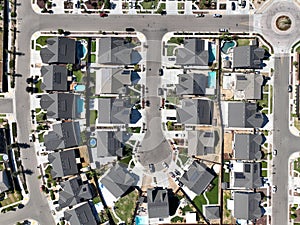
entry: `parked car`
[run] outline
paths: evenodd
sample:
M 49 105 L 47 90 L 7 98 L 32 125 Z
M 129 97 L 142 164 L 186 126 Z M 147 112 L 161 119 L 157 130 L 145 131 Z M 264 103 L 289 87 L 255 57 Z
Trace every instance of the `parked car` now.
M 292 85 L 288 85 L 288 92 L 292 92 Z
M 163 69 L 161 67 L 159 70 L 159 75 L 162 76 L 163 74 Z
M 168 58 L 168 61 L 175 61 L 177 59 L 173 57 L 172 58 Z
M 236 8 L 236 6 L 234 2 L 232 2 L 231 5 L 231 9 L 234 11 Z
M 246 1 L 244 0 L 241 2 L 241 7 L 244 8 L 246 7 Z
M 127 32 L 134 32 L 135 30 L 135 29 L 131 27 L 128 27 L 124 30 Z
M 168 168 L 169 167 L 167 163 L 166 162 L 162 162 L 162 164 L 164 168 Z
M 277 154 L 277 150 L 275 148 L 272 153 L 273 156 L 276 156 Z
M 149 169 L 151 173 L 154 173 L 155 171 L 154 164 L 149 164 Z
M 197 18 L 206 16 L 202 13 L 196 15 Z
M 107 17 L 109 15 L 103 12 L 101 14 L 100 12 L 100 17 Z
M 222 18 L 222 15 L 220 14 L 213 14 L 213 17 L 216 18 Z
M 161 15 L 166 15 L 167 13 L 164 9 L 161 13 Z
M 173 178 L 177 177 L 176 176 L 175 173 L 171 172 L 169 172 L 169 175 Z
M 276 193 L 277 191 L 277 186 L 275 185 L 273 185 L 272 189 L 272 193 Z
M 176 168 L 174 171 L 177 176 L 180 176 L 181 175 L 180 170 L 179 172 Z
M 219 32 L 228 32 L 228 29 L 226 28 L 221 28 L 220 27 Z

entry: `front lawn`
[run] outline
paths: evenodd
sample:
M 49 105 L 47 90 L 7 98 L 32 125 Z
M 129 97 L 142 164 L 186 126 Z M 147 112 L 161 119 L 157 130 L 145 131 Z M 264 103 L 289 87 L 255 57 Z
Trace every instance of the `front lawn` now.
M 47 44 L 47 39 L 52 37 L 48 36 L 40 36 L 37 40 L 36 38 L 36 43 L 42 46 L 48 45 Z
M 129 194 L 119 199 L 115 204 L 115 211 L 118 216 L 121 220 L 125 221 L 126 224 L 131 224 L 134 215 L 134 211 L 136 206 L 136 202 L 138 198 L 138 192 L 136 191 L 134 191 Z
M 213 188 L 211 190 L 206 192 L 206 195 L 209 201 L 209 204 L 218 204 L 218 199 L 219 193 L 218 195 L 219 187 L 219 179 L 220 178 L 216 177 L 211 184 L 212 186 L 213 184 Z
M 262 177 L 267 177 L 267 170 L 262 170 L 261 175 L 262 173 Z
M 91 63 L 95 63 L 96 61 L 96 55 L 95 54 L 91 54 Z
M 266 161 L 262 161 L 261 164 L 262 164 L 262 168 L 267 168 L 267 162 Z
M 238 39 L 237 42 L 238 46 L 248 46 L 250 43 L 249 39 Z
M 149 2 L 144 1 L 140 3 L 142 5 L 143 9 L 155 9 L 156 8 L 158 4 L 158 0 L 154 0 L 156 1 L 147 1 Z
M 95 125 L 96 120 L 98 116 L 97 114 L 97 110 L 90 110 L 90 125 Z
M 174 48 L 175 50 L 176 46 L 172 46 L 168 45 L 167 48 L 167 56 L 174 56 L 174 53 L 173 55 L 174 52 Z
M 298 159 L 294 161 L 294 170 L 295 170 L 300 173 L 300 158 L 298 158 Z
M 96 51 L 96 41 L 92 41 L 91 44 L 91 51 L 94 52 Z

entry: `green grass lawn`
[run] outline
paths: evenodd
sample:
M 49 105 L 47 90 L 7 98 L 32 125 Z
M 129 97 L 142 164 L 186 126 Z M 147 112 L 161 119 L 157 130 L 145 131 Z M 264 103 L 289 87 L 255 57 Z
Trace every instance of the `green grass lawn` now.
M 93 203 L 96 204 L 100 202 L 101 202 L 101 200 L 99 196 L 98 196 L 94 198 L 93 199 Z
M 146 1 L 141 2 L 141 4 L 144 10 L 145 9 L 155 9 L 156 8 L 158 4 L 158 0 L 154 0 L 156 1 L 150 1 L 146 2 Z
M 132 156 L 128 156 L 123 158 L 120 160 L 120 162 L 128 165 L 130 161 L 132 158 Z
M 267 177 L 267 171 L 266 170 L 262 170 L 262 174 L 261 172 L 262 176 L 263 177 Z
M 184 41 L 184 37 L 173 37 L 169 39 L 167 43 L 174 43 L 179 45 L 183 43 Z
M 202 212 L 203 212 L 202 207 L 202 206 L 207 204 L 207 202 L 203 195 L 199 195 L 195 197 L 193 201 L 198 209 Z
M 82 70 L 76 70 L 78 71 L 73 71 L 73 75 L 77 78 L 76 79 L 77 82 L 81 82 L 82 81 L 82 77 L 85 75 L 80 71 Z
M 115 210 L 116 213 L 121 220 L 125 221 L 126 224 L 131 224 L 132 219 L 134 212 L 134 210 L 136 206 L 136 202 L 138 198 L 138 193 L 135 191 L 134 191 L 129 194 L 119 199 L 115 204 L 116 209 Z
M 169 46 L 168 44 L 167 49 L 167 56 L 174 56 L 173 51 L 174 53 L 174 48 L 175 50 L 176 46 Z
M 40 143 L 44 142 L 44 133 L 46 132 L 43 132 L 39 134 L 38 137 Z
M 225 173 L 224 171 L 223 178 L 223 182 L 230 182 L 230 174 L 229 173 Z
M 42 93 L 43 91 L 41 88 L 42 81 L 40 78 L 37 83 L 36 82 L 35 86 L 38 90 L 38 93 Z
M 47 43 L 47 39 L 51 37 L 49 36 L 40 36 L 37 40 L 36 38 L 36 43 L 42 46 L 45 46 Z
M 267 168 L 267 162 L 266 161 L 262 161 L 261 164 L 262 164 L 262 168 Z
M 4 163 L 1 162 L 0 165 L 0 171 L 3 171 L 4 169 Z
M 300 174 L 300 158 L 298 158 L 298 159 L 294 161 L 294 170 L 298 171 Z
M 237 40 L 238 46 L 248 46 L 250 43 L 249 39 L 239 39 Z
M 217 176 L 213 181 L 212 183 L 213 187 L 211 190 L 206 192 L 206 195 L 208 199 L 210 204 L 217 204 L 218 202 L 218 195 L 219 187 L 218 185 L 219 179 Z
M 184 218 L 182 217 L 176 216 L 172 218 L 171 221 L 172 222 L 174 223 L 179 222 L 183 222 L 184 220 Z
M 2 207 L 13 203 L 22 200 L 22 195 L 20 193 L 16 192 L 12 193 L 8 193 L 7 195 L 7 199 L 6 197 L 3 201 L 0 201 L 0 203 L 2 206 Z
M 39 122 L 43 122 L 46 115 L 47 114 L 43 112 L 36 115 L 36 121 Z
M 267 108 L 268 106 L 268 94 L 263 94 L 263 98 L 262 99 L 257 101 L 260 106 L 264 108 Z
M 300 54 L 300 45 L 298 48 L 297 46 L 296 52 Z M 300 223 L 299 222 L 299 224 L 300 224 Z
M 96 114 L 98 114 L 97 110 L 90 110 L 90 125 L 95 125 L 96 120 L 98 115 Z
M 96 41 L 92 41 L 91 44 L 91 51 L 94 52 L 96 51 Z
M 91 54 L 91 63 L 95 63 L 96 61 L 96 55 L 95 54 Z

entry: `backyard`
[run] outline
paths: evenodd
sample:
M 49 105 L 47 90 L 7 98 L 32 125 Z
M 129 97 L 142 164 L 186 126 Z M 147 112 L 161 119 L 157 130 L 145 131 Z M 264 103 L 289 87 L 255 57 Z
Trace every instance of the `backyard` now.
M 115 211 L 118 216 L 121 220 L 125 221 L 126 224 L 131 224 L 134 212 L 136 206 L 136 202 L 138 198 L 138 192 L 136 191 L 134 191 L 129 194 L 119 199 L 115 204 Z

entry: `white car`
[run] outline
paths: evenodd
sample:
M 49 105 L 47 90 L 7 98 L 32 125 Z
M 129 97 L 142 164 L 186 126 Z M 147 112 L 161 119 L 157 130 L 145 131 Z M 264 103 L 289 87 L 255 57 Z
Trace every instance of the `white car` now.
M 276 193 L 277 191 L 277 186 L 275 185 L 273 185 L 272 189 L 272 193 Z
M 272 153 L 273 156 L 276 156 L 277 154 L 277 150 L 275 148 Z
M 222 18 L 222 15 L 220 14 L 213 14 L 213 17 L 216 18 Z

